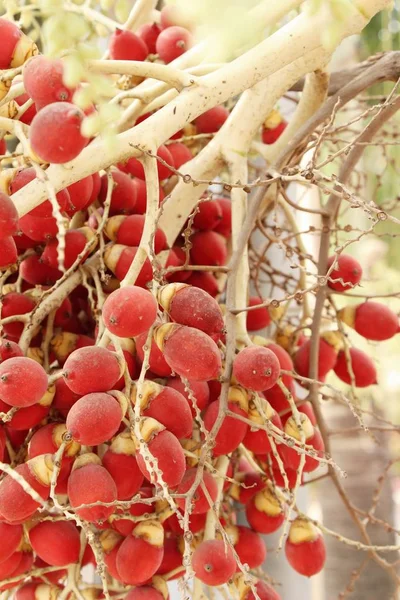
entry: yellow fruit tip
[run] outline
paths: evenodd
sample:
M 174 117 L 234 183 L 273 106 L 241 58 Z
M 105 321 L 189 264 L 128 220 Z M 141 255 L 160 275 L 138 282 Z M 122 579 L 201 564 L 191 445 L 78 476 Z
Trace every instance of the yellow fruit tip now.
M 321 535 L 319 529 L 310 521 L 306 519 L 298 517 L 294 520 L 291 525 L 289 533 L 289 539 L 292 543 L 297 544 L 309 542 L 313 542 Z
M 300 422 L 301 427 L 297 426 L 296 420 L 294 416 L 289 417 L 286 422 L 284 429 L 285 433 L 296 440 L 300 441 L 303 433 L 306 441 L 314 435 L 314 428 L 308 416 L 303 413 L 299 413 L 298 418 Z
M 134 536 L 144 539 L 148 543 L 153 546 L 162 547 L 164 542 L 164 529 L 161 523 L 155 520 L 149 520 L 140 522 L 135 528 L 133 532 Z
M 76 459 L 72 468 L 72 470 L 75 470 L 91 464 L 100 465 L 102 464 L 101 460 L 96 454 L 92 453 L 86 453 L 81 455 Z

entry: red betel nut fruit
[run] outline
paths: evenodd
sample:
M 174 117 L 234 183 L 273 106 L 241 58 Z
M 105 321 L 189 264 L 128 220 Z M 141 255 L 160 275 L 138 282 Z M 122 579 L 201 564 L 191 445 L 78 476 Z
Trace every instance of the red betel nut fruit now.
M 68 479 L 68 493 L 70 504 L 74 508 L 77 515 L 88 521 L 97 523 L 105 521 L 115 510 L 115 506 L 106 506 L 106 504 L 111 504 L 117 500 L 117 489 L 114 481 L 108 471 L 102 466 L 100 458 L 96 455 L 91 453 L 86 453 L 78 457 L 74 464 L 72 472 Z M 91 504 L 101 501 L 105 505 L 92 506 L 85 508 L 77 508 L 82 505 Z
M 28 459 L 45 454 L 55 454 L 63 442 L 65 446 L 60 469 L 58 475 L 58 482 L 63 481 L 69 476 L 76 454 L 80 451 L 80 444 L 74 441 L 65 442 L 64 437 L 67 432 L 67 429 L 64 423 L 49 423 L 36 430 L 31 439 L 28 446 Z
M 119 244 L 133 247 L 137 247 L 140 245 L 145 223 L 145 215 L 141 214 L 118 214 L 107 220 L 104 230 L 109 239 Z M 157 228 L 154 237 L 154 249 L 156 255 L 168 247 L 166 236 L 160 228 Z
M 0 399 L 11 406 L 20 407 L 24 407 L 31 406 L 39 402 L 47 391 L 48 383 L 47 375 L 42 366 L 31 358 L 18 356 L 6 360 L 0 364 Z
M 69 388 L 74 392 L 81 395 L 97 392 L 105 392 L 112 389 L 120 378 L 123 371 L 123 365 L 117 354 L 99 346 L 87 346 L 73 351 L 68 357 L 64 365 L 62 373 L 65 380 Z
M 139 248 L 125 246 L 121 244 L 112 244 L 106 248 L 104 255 L 104 261 L 106 265 L 115 275 L 121 282 L 128 272 Z M 152 279 L 153 275 L 152 266 L 148 257 L 146 259 L 134 283 L 136 286 L 145 287 Z
M 18 256 L 18 251 L 13 237 L 9 236 L 0 240 L 0 270 L 8 269 L 9 268 L 16 263 Z
M 109 52 L 111 60 L 127 60 L 144 61 L 149 53 L 148 47 L 141 37 L 128 30 L 116 29 L 109 41 Z
M 153 483 L 160 481 L 155 470 L 154 471 L 155 461 L 152 463 L 151 458 L 156 459 L 157 465 L 157 469 L 161 472 L 163 481 L 171 488 L 177 487 L 182 480 L 186 469 L 186 464 L 184 452 L 178 440 L 171 432 L 166 430 L 162 424 L 150 417 L 146 417 L 142 420 L 141 427 L 141 434 L 143 439 L 147 444 L 147 453 L 140 447 L 136 456 L 138 465 L 144 476 Z M 145 459 L 150 456 L 149 460 Z
M 349 348 L 349 356 L 348 358 L 345 351 L 339 352 L 334 369 L 335 374 L 344 382 L 350 384 L 352 383 L 352 374 L 354 377 L 354 385 L 357 387 L 368 387 L 366 386 L 377 384 L 377 372 L 373 360 L 364 352 L 356 348 Z M 348 363 L 351 365 L 349 369 Z
M 25 91 L 34 102 L 37 108 L 40 109 L 49 104 L 56 102 L 72 102 L 72 98 L 75 90 L 66 86 L 63 80 L 64 74 L 63 62 L 58 59 L 52 59 L 43 55 L 39 55 L 32 58 L 24 64 L 23 71 L 23 80 Z
M 326 376 L 334 367 L 336 363 L 338 353 L 342 346 L 340 336 L 337 332 L 332 331 L 323 333 L 319 341 L 318 362 L 318 370 L 317 375 L 318 379 L 323 380 Z M 304 377 L 309 377 L 310 363 L 310 356 L 312 340 L 308 339 L 299 348 L 293 358 L 294 366 L 295 369 L 298 374 Z
M 0 564 L 0 581 L 12 576 L 17 570 L 20 564 L 22 557 L 22 553 L 16 550 L 10 557 Z M 1 585 L 0 590 L 5 589 Z
M 165 162 L 166 165 L 157 160 L 157 168 L 159 180 L 161 181 L 171 176 L 172 172 L 168 166 L 175 167 L 172 155 L 171 154 L 166 146 L 162 145 L 157 149 L 157 156 Z M 124 163 L 119 163 L 118 168 L 125 173 L 129 174 L 141 180 L 145 180 L 145 176 L 143 164 L 137 158 L 130 158 Z M 160 202 L 163 197 L 160 193 Z M 141 212 L 136 208 L 136 212 Z M 139 190 L 137 192 L 139 195 Z M 144 191 L 146 193 L 145 188 Z
M 103 465 L 111 475 L 116 485 L 119 500 L 131 499 L 139 490 L 143 483 L 144 477 L 137 463 L 136 456 L 136 449 L 135 444 L 129 431 L 116 435 L 110 446 L 103 456 Z
M 0 522 L 0 537 L 1 541 L 0 550 L 0 563 L 2 563 L 6 560 L 16 551 L 20 544 L 23 538 L 23 532 L 22 525 L 13 525 L 5 523 Z
M 16 234 L 18 230 L 18 213 L 16 208 L 14 204 L 8 195 L 3 192 L 0 192 L 0 240 L 4 240 L 4 239 Z
M 169 595 L 168 587 L 166 583 L 164 578 L 155 575 L 152 579 L 152 585 L 146 585 L 138 586 L 130 590 L 125 597 L 125 600 L 168 600 L 170 596 Z M 171 580 L 176 577 L 170 577 Z M 166 544 L 170 541 L 166 540 Z M 174 569 L 169 569 L 169 571 Z M 159 573 L 159 570 L 156 572 Z M 184 569 L 182 573 L 184 573 Z
M 36 44 L 21 31 L 14 22 L 4 18 L 0 18 L 0 37 L 1 41 L 0 64 L 0 69 L 3 70 L 11 68 L 19 67 L 32 56 L 36 55 L 38 51 Z
M 63 566 L 78 562 L 80 550 L 80 534 L 75 524 L 71 521 L 43 521 L 29 530 L 29 540 L 35 553 L 43 560 L 50 565 L 55 566 Z
M 141 26 L 137 31 L 137 36 L 141 38 L 147 46 L 149 53 L 154 54 L 156 53 L 156 42 L 159 35 L 162 29 L 157 23 L 153 22 L 154 23 L 146 23 Z
M 85 210 L 91 203 L 91 199 L 93 192 L 94 179 L 91 174 L 68 186 L 67 188 L 70 198 L 69 205 L 66 211 L 71 218 L 78 210 Z
M 281 596 L 273 589 L 270 585 L 263 581 L 258 581 L 255 585 L 256 592 L 260 600 L 282 600 Z M 256 600 L 256 597 L 250 589 L 243 598 L 243 600 Z
M 181 549 L 181 538 L 175 535 L 164 538 L 164 554 L 162 562 L 157 571 L 157 576 L 162 576 L 173 571 L 176 572 L 168 577 L 169 580 L 181 578 L 185 573 L 185 569 L 182 564 L 183 555 Z M 162 595 L 160 599 L 164 600 Z
M 228 256 L 226 240 L 222 235 L 213 231 L 208 230 L 206 231 L 198 231 L 193 234 L 190 239 L 192 246 L 190 253 L 192 264 L 198 265 L 215 266 L 225 266 Z
M 48 105 L 41 109 L 36 115 L 32 121 L 30 128 L 29 140 L 33 151 L 39 158 L 45 162 L 58 164 L 68 162 L 76 158 L 87 144 L 89 140 L 81 134 L 81 126 L 85 115 L 81 109 L 71 103 L 65 102 L 57 102 Z
M 124 583 L 132 585 L 139 585 L 147 582 L 156 572 L 161 564 L 164 552 L 163 544 L 164 542 L 164 530 L 162 524 L 155 520 L 149 520 L 140 523 L 135 527 L 131 535 L 127 536 L 119 548 L 116 559 L 116 566 L 121 579 Z
M 172 283 L 159 288 L 157 296 L 159 303 L 169 315 L 174 322 L 201 330 L 211 336 L 221 336 L 224 330 L 224 321 L 221 309 L 216 300 L 206 292 L 200 288 L 182 283 Z
M 244 439 L 248 430 L 248 423 L 232 416 L 226 415 L 223 418 L 218 431 L 215 437 L 215 443 L 212 451 L 214 456 L 220 456 L 234 451 Z M 228 410 L 233 413 L 245 419 L 248 419 L 248 399 L 246 391 L 238 386 L 231 386 L 228 393 Z M 206 410 L 204 417 L 204 425 L 207 431 L 211 432 L 218 418 L 220 405 L 220 399 L 210 403 Z
M 141 408 L 141 414 L 146 417 L 151 417 L 159 422 L 179 439 L 192 437 L 193 423 L 191 408 L 185 397 L 177 390 L 171 387 L 163 386 L 153 381 L 147 380 L 142 383 L 139 400 L 137 394 L 137 389 L 136 385 L 132 385 L 131 399 L 134 404 L 139 401 Z
M 228 534 L 231 535 L 235 551 L 236 551 L 242 564 L 247 564 L 251 570 L 261 566 L 266 559 L 267 551 L 266 547 L 262 538 L 259 534 L 248 527 L 244 526 L 232 526 L 232 528 L 228 529 Z
M 201 581 L 207 585 L 214 586 L 219 586 L 225 584 L 232 577 L 236 570 L 236 561 L 232 551 L 224 541 L 220 540 L 210 540 L 202 542 L 196 549 L 192 557 L 192 566 L 196 577 Z
M 243 441 L 244 446 L 249 450 L 255 454 L 267 454 L 272 450 L 269 435 L 265 429 L 258 428 L 257 425 L 264 426 L 264 428 L 267 422 L 282 430 L 282 424 L 279 416 L 269 403 L 264 398 L 258 397 L 258 405 L 252 401 L 249 404 L 249 410 L 248 417 L 251 422 L 254 423 L 254 427 L 250 426 Z
M 181 169 L 179 168 L 194 157 L 191 151 L 185 144 L 179 142 L 175 142 L 168 145 L 168 149 L 173 159 L 175 169 Z
M 102 444 L 111 439 L 117 432 L 119 428 L 125 412 L 116 398 L 110 394 L 96 392 L 98 393 L 90 393 L 82 397 L 71 407 L 66 420 L 66 426 L 75 441 L 88 446 L 94 446 Z
M 272 144 L 279 138 L 285 129 L 287 125 L 287 123 L 278 110 L 273 109 L 269 114 L 264 122 L 262 130 L 262 142 L 267 145 Z
M 0 482 L 0 496 L 1 516 L 7 521 L 11 523 L 16 522 L 21 522 L 29 518 L 41 504 L 30 496 L 12 476 L 8 475 Z M 17 466 L 15 470 L 37 493 L 44 501 L 49 497 L 50 487 L 50 483 L 54 465 L 51 454 L 44 454 Z
M 313 426 L 308 416 L 300 412 L 299 417 L 301 429 L 299 429 L 294 416 L 289 417 L 285 424 L 284 431 L 287 435 L 301 443 L 303 432 L 304 443 L 311 447 L 315 450 L 318 457 L 322 457 L 324 450 L 324 443 L 321 435 L 318 429 Z M 282 443 L 279 451 L 286 466 L 295 471 L 300 467 L 301 455 L 296 448 Z M 319 461 L 309 455 L 305 455 L 305 460 L 303 468 L 303 472 L 310 472 L 315 470 L 320 465 Z
M 195 380 L 206 381 L 211 379 L 215 379 L 219 376 L 222 367 L 221 354 L 218 347 L 211 337 L 199 330 L 192 327 L 171 323 L 167 323 L 155 328 L 154 333 L 154 338 L 166 361 L 172 370 L 181 376 Z
M 229 116 L 229 111 L 223 106 L 215 106 L 207 111 L 196 118 L 194 122 L 198 133 L 208 134 L 215 133 L 219 130 L 228 118 Z
M 336 261 L 335 266 L 329 275 L 328 287 L 339 292 L 344 292 L 350 290 L 359 283 L 362 277 L 362 268 L 360 264 L 356 259 L 349 255 L 343 254 L 337 256 L 332 256 L 328 258 L 327 269 L 328 272 L 332 265 Z
M 366 339 L 377 341 L 381 341 L 389 339 L 399 332 L 399 327 L 398 316 L 386 305 L 370 301 L 354 306 L 347 306 L 339 311 L 338 317 L 345 323 Z
M 229 238 L 231 234 L 232 226 L 232 201 L 228 198 L 221 197 L 214 200 L 220 205 L 222 212 L 222 218 L 214 230 L 222 235 L 227 238 Z
M 162 352 L 153 337 L 150 344 L 150 352 L 148 360 L 150 370 L 155 374 L 162 377 L 166 377 L 172 374 L 172 371 L 169 365 L 168 365 Z M 140 363 L 143 363 L 144 357 L 144 349 L 146 346 L 148 332 L 145 332 L 136 338 L 136 345 L 137 357 Z
M 289 531 L 289 535 L 286 541 L 285 548 L 286 558 L 293 569 L 302 575 L 310 577 L 320 572 L 325 564 L 326 554 L 325 542 L 319 529 L 309 521 L 301 518 L 297 518 L 292 523 Z
M 183 54 L 192 45 L 192 36 L 190 32 L 182 27 L 176 26 L 172 26 L 165 29 L 158 35 L 156 43 L 156 51 L 160 59 L 166 63 L 169 63 Z
M 111 333 L 119 337 L 135 337 L 148 330 L 155 321 L 157 317 L 157 303 L 153 295 L 149 291 L 137 286 L 126 286 L 111 293 L 105 301 L 102 312 L 105 325 Z
M 257 331 L 262 329 L 266 327 L 270 324 L 271 320 L 270 315 L 266 306 L 262 306 L 256 309 L 247 311 L 246 322 L 248 331 Z M 253 307 L 263 303 L 263 299 L 255 296 L 249 298 L 248 306 Z
M 277 495 L 271 487 L 267 486 L 252 496 L 246 506 L 246 517 L 249 524 L 256 532 L 267 534 L 276 531 L 284 521 L 286 513 L 286 508 L 283 502 Z
M 137 189 L 133 180 L 126 174 L 116 169 L 111 171 L 112 183 L 111 181 L 112 187 L 110 207 L 110 215 L 121 214 L 125 215 L 133 213 L 136 205 L 137 193 Z M 103 205 L 107 197 L 109 182 L 107 174 L 106 174 L 101 177 L 101 183 L 98 197 Z
M 32 181 L 36 179 L 36 173 L 33 167 L 23 168 L 11 172 L 11 178 L 8 184 L 9 192 L 13 194 L 25 186 Z M 44 200 L 43 202 L 33 209 L 24 217 L 19 221 L 20 228 L 22 228 L 22 223 L 27 216 L 32 217 L 39 217 L 48 218 L 52 217 L 53 211 L 51 203 L 49 200 Z M 66 211 L 71 208 L 70 194 L 68 190 L 64 189 L 59 191 L 56 195 L 57 202 L 62 212 Z
M 86 259 L 89 252 L 88 250 L 84 251 L 89 241 L 93 240 L 94 236 L 94 231 L 88 227 L 83 227 L 79 229 L 67 231 L 65 237 L 64 264 L 64 268 L 69 269 L 79 257 L 80 262 L 82 262 Z M 54 239 L 47 242 L 46 246 L 43 252 L 41 259 L 44 263 L 54 269 L 58 269 L 58 240 Z M 94 250 L 95 242 L 92 242 Z
M 10 358 L 18 357 L 23 355 L 22 349 L 20 347 L 17 343 L 6 339 L 0 341 L 0 363 Z
M 195 404 L 200 412 L 208 406 L 210 399 L 210 392 L 208 382 L 200 381 L 194 381 L 188 380 L 187 385 L 178 377 L 176 377 L 167 379 L 166 385 L 178 391 L 183 396 L 184 396 L 190 407 L 193 417 L 196 413 L 194 405 Z
M 199 203 L 196 213 L 193 220 L 193 226 L 195 229 L 206 230 L 211 230 L 215 228 L 220 222 L 222 218 L 222 210 L 221 205 L 217 201 L 213 200 L 204 200 Z
M 257 391 L 269 390 L 278 380 L 280 372 L 280 365 L 278 359 L 274 353 L 267 348 L 259 346 L 251 346 L 244 349 L 235 357 L 233 365 L 233 374 L 239 384 L 250 390 Z

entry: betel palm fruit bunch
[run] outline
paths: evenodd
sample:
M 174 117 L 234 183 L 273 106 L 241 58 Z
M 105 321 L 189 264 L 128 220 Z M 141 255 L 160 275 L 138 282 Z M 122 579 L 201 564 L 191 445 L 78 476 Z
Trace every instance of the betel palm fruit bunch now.
M 202 589 L 227 586 L 223 593 L 245 600 L 279 600 L 282 596 L 259 570 L 268 560 L 269 533 L 281 532 L 288 564 L 301 576 L 312 577 L 322 570 L 326 557 L 323 527 L 298 511 L 295 499 L 299 486 L 317 479 L 331 462 L 315 389 L 333 374 L 354 389 L 377 384 L 375 362 L 348 337 L 348 327 L 367 340 L 385 341 L 398 333 L 398 317 L 386 304 L 369 301 L 343 307 L 311 336 L 309 316 L 289 313 L 290 295 L 281 282 L 284 300 L 267 298 L 253 268 L 250 282 L 244 260 L 258 255 L 250 243 L 239 244 L 245 224 L 242 193 L 251 191 L 237 178 L 225 185 L 225 170 L 217 159 L 197 182 L 195 160 L 219 145 L 217 136 L 229 132 L 241 101 L 235 96 L 209 101 L 186 113 L 183 125 L 171 130 L 176 106 L 163 118 L 170 130 L 161 143 L 152 121 L 178 93 L 189 94 L 199 81 L 189 72 L 199 30 L 169 4 L 160 11 L 140 15 L 147 22 L 116 26 L 112 17 L 104 15 L 91 26 L 110 26 L 106 59 L 79 62 L 90 32 L 85 29 L 73 55 L 58 56 L 41 54 L 35 42 L 10 20 L 0 17 L 0 70 L 0 97 L 10 114 L 2 119 L 0 137 L 0 266 L 1 276 L 0 369 L 0 590 L 15 594 L 16 600 L 122 596 L 130 600 L 168 600 L 170 580 L 195 578 L 194 598 Z M 322 287 L 328 299 L 347 294 L 363 280 L 359 262 L 344 252 L 329 257 Z M 250 136 L 263 156 L 285 137 L 291 124 L 271 105 Z M 89 565 L 98 570 L 104 590 L 85 584 L 83 569 Z M 148 127 L 148 146 L 137 145 L 135 136 Z M 56 15 L 45 15 L 44 31 L 54 25 Z M 77 4 L 71 13 L 95 14 Z M 235 145 L 251 173 L 254 166 Z M 263 265 L 274 286 L 276 272 Z M 120 119 L 108 119 L 118 104 Z M 13 152 L 10 137 L 15 136 L 19 145 Z M 202 62 L 198 71 L 215 68 Z M 99 70 L 106 80 L 93 77 Z

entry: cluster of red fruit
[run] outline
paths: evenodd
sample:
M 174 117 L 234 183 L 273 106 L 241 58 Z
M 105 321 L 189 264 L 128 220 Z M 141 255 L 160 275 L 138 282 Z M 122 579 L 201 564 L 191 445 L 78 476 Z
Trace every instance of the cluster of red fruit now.
M 193 219 L 188 268 L 164 273 L 164 284 L 151 289 L 153 266 L 148 258 L 134 285 L 120 286 L 138 250 L 145 224 L 146 192 L 142 162 L 132 158 L 111 171 L 113 182 L 109 217 L 102 233 L 109 280 L 104 286 L 101 318 L 115 344 L 95 345 L 99 315 L 93 308 L 95 302 L 82 284 L 61 300 L 51 320 L 54 334 L 50 341 L 50 371 L 43 368 L 41 348 L 48 340 L 49 323 L 43 322 L 35 333 L 25 357 L 20 345 L 25 322 L 29 328 L 43 293 L 63 276 L 58 263 L 58 226 L 50 199 L 20 218 L 9 196 L 36 178 L 34 168 L 4 169 L 0 197 L 0 269 L 15 271 L 8 279 L 1 306 L 2 336 L 0 347 L 0 408 L 5 417 L 0 427 L 0 459 L 13 467 L 0 483 L 0 591 L 21 585 L 34 568 L 57 567 L 19 587 L 16 600 L 38 600 L 45 593 L 51 597 L 66 585 L 67 565 L 94 563 L 102 556 L 108 576 L 132 588 L 126 595 L 129 600 L 160 600 L 168 598 L 167 580 L 184 575 L 184 540 L 192 546 L 192 566 L 197 578 L 210 587 L 231 583 L 242 600 L 253 600 L 255 590 L 261 600 L 279 600 L 279 595 L 263 580 L 251 585 L 238 566 L 238 561 L 252 570 L 263 564 L 267 551 L 261 535 L 277 531 L 288 517 L 287 490 L 296 487 L 300 465 L 304 474 L 317 470 L 325 449 L 311 403 L 297 400 L 296 376 L 308 377 L 311 339 L 289 336 L 278 327 L 275 341 L 256 335 L 252 345 L 236 351 L 225 411 L 220 412 L 225 333 L 223 309 L 216 299 L 222 290 L 212 268 L 227 264 L 232 205 L 227 197 L 202 200 Z M 71 102 L 74 92 L 63 84 L 63 62 L 36 55 L 23 68 L 24 95 L 17 102 L 34 101 L 21 120 L 30 125 L 29 140 L 33 152 L 44 163 L 63 163 L 77 156 L 90 141 L 82 136 L 80 127 L 85 114 Z M 64 268 L 68 269 L 95 250 L 97 219 L 107 196 L 108 176 L 95 172 L 56 194 L 60 211 L 67 221 L 81 211 L 85 225 L 65 232 Z M 170 21 L 163 10 L 161 25 L 144 25 L 137 34 L 120 30 L 110 38 L 110 59 L 143 60 L 155 52 L 167 64 L 190 47 L 191 32 Z M 355 348 L 346 349 L 338 331 L 322 333 L 319 355 L 319 380 L 332 370 L 344 381 L 362 387 L 376 383 L 375 365 L 365 353 Z M 297 572 L 310 577 L 321 570 L 325 561 L 325 546 L 320 530 L 302 515 L 292 521 L 285 545 L 287 560 Z M 342 310 L 339 318 L 369 340 L 386 340 L 398 332 L 398 317 L 382 304 L 366 302 Z M 0 18 L 1 69 L 19 66 L 37 50 L 13 24 Z M 361 268 L 353 258 L 342 254 L 330 260 L 328 287 L 344 292 L 360 282 Z M 169 250 L 166 268 L 187 265 L 183 237 L 170 249 L 164 232 L 158 228 L 154 236 L 155 254 Z M 178 169 L 193 156 L 188 146 L 173 140 L 157 151 L 165 163 Z M 230 115 L 226 107 L 216 107 L 194 121 L 198 133 L 215 133 Z M 248 311 L 247 328 L 252 333 L 262 330 L 272 322 L 269 309 L 263 306 Z M 217 533 L 216 539 L 204 539 L 207 516 L 220 503 L 220 520 L 231 545 Z M 264 143 L 272 143 L 284 129 L 284 120 L 262 129 Z M 97 541 L 96 553 L 81 544 L 88 522 Z M 160 199 L 171 171 L 159 161 Z M 248 525 L 237 525 L 236 511 L 243 504 Z M 204 444 L 210 453 L 199 478 L 198 469 Z M 228 458 L 226 473 L 218 473 L 215 465 L 224 456 Z M 66 511 L 54 511 L 54 492 Z M 184 510 L 189 510 L 189 531 L 184 531 Z M 176 511 L 160 495 L 167 489 Z M 248 307 L 256 307 L 263 300 L 251 296 Z M 146 380 L 138 378 L 145 360 Z M 209 269 L 191 270 L 190 265 L 203 265 Z M 215 435 L 210 434 L 218 420 L 221 424 Z M 192 502 L 186 507 L 186 499 L 193 489 Z M 221 497 L 218 481 L 225 478 Z M 299 414 L 293 414 L 293 402 L 297 402 Z

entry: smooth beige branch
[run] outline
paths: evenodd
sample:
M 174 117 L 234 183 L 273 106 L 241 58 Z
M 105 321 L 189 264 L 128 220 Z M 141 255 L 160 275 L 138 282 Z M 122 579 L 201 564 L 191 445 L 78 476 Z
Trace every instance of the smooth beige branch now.
M 140 25 L 150 20 L 152 14 L 157 5 L 157 0 L 136 0 L 132 9 L 126 21 L 123 26 L 123 29 L 134 31 L 136 31 Z
M 0 131 L 12 133 L 18 137 L 18 128 L 27 136 L 29 131 L 29 126 L 12 119 L 5 117 L 0 116 Z
M 146 61 L 114 60 L 92 60 L 87 63 L 89 70 L 106 74 L 114 74 L 134 76 L 156 79 L 167 83 L 172 87 L 180 91 L 195 84 L 196 80 L 194 76 L 184 72 L 169 65 L 165 65 Z
M 145 223 L 139 247 L 135 256 L 124 278 L 121 283 L 121 287 L 128 286 L 134 284 L 147 258 L 151 259 L 154 252 L 154 239 L 159 202 L 159 184 L 156 159 L 150 156 L 146 155 L 143 162 L 146 178 L 146 187 L 147 201 Z

